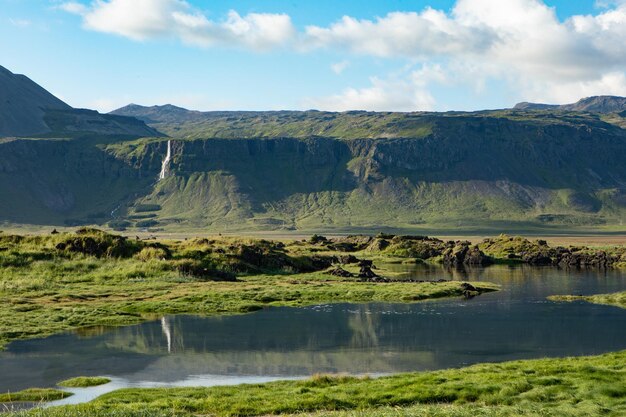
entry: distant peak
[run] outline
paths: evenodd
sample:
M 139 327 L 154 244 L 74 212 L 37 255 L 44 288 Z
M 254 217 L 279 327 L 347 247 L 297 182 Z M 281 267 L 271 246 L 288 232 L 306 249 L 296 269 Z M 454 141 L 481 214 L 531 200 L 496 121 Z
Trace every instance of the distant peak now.
M 516 104 L 514 107 L 515 110 L 543 110 L 550 109 L 568 111 L 595 112 L 596 113 L 611 113 L 620 112 L 626 110 L 626 97 L 604 95 L 606 96 L 593 96 L 580 99 L 578 102 L 570 104 L 560 105 L 555 105 L 549 104 L 524 102 Z

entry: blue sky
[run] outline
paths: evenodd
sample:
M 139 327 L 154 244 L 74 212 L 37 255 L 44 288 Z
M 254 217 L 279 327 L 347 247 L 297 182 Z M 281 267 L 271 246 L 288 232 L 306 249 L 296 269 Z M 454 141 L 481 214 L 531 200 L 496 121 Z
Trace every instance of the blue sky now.
M 147 105 L 170 103 L 201 110 L 327 109 L 332 110 L 468 110 L 508 107 L 522 100 L 558 102 L 572 102 L 583 96 L 602 94 L 626 95 L 626 3 L 622 1 L 566 0 L 479 0 L 297 1 L 106 0 L 90 1 L 0 0 L 0 64 L 17 73 L 24 73 L 73 106 L 109 111 L 131 102 Z

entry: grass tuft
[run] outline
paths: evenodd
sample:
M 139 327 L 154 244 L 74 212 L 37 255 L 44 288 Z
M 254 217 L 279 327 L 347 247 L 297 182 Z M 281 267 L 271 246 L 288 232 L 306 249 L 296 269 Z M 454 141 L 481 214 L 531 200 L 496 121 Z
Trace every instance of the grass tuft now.
M 89 387 L 103 385 L 112 381 L 108 378 L 104 377 L 76 377 L 59 382 L 57 385 L 64 387 Z

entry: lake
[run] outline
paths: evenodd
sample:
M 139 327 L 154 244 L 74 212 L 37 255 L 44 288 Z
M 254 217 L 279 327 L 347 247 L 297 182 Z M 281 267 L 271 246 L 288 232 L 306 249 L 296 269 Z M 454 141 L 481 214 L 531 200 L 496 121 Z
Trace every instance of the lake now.
M 113 378 L 112 384 L 88 389 L 71 389 L 76 395 L 55 404 L 80 402 L 117 388 L 132 387 L 221 385 L 307 377 L 316 373 L 335 373 L 381 375 L 400 372 L 430 370 L 463 366 L 475 363 L 573 355 L 588 355 L 626 349 L 626 310 L 581 302 L 563 303 L 547 301 L 546 296 L 557 294 L 594 294 L 626 290 L 626 274 L 618 270 L 565 270 L 549 267 L 505 266 L 460 270 L 421 265 L 389 265 L 404 276 L 429 280 L 446 279 L 495 282 L 503 286 L 501 291 L 482 295 L 473 299 L 447 299 L 410 304 L 331 304 L 301 308 L 270 308 L 246 315 L 211 317 L 178 316 L 164 317 L 140 325 L 117 328 L 91 328 L 41 339 L 13 342 L 0 355 L 0 391 L 14 391 L 30 387 L 50 387 L 60 380 L 77 376 L 103 375 Z

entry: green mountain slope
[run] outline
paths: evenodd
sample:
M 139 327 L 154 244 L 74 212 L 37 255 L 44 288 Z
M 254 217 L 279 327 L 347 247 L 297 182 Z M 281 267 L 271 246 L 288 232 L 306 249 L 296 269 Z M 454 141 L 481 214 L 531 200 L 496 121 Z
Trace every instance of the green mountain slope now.
M 626 121 L 624 111 L 607 113 L 521 109 L 465 113 L 281 112 L 196 112 L 173 106 L 142 107 L 133 104 L 108 115 L 68 108 L 47 108 L 42 105 L 45 131 L 34 138 L 0 138 L 0 221 L 48 225 L 106 224 L 117 229 L 244 231 L 259 230 L 380 230 L 386 228 L 472 230 L 564 230 L 583 228 L 622 230 L 626 212 Z M 9 106 L 6 111 L 17 113 L 22 107 Z M 170 140 L 171 158 L 164 164 Z
M 14 222 L 48 224 L 108 223 L 117 228 L 188 230 L 200 228 L 217 231 L 350 229 L 411 228 L 527 228 L 619 227 L 626 212 L 626 130 L 597 116 L 484 112 L 472 114 L 337 114 L 333 123 L 303 114 L 287 123 L 287 130 L 301 130 L 300 137 L 278 137 L 276 114 L 262 124 L 245 119 L 231 128 L 224 120 L 226 138 L 215 138 L 212 130 L 202 139 L 159 138 L 117 139 L 102 137 L 67 140 L 11 140 L 0 143 L 0 192 L 9 197 L 0 202 L 0 218 Z M 163 180 L 157 180 L 167 151 L 167 140 L 171 140 L 172 157 Z M 307 136 L 312 129 L 325 129 L 336 137 Z M 366 131 L 373 137 L 341 136 L 343 128 L 351 132 Z M 236 132 L 248 131 L 264 133 L 261 137 L 235 137 Z M 392 137 L 391 131 L 408 132 L 415 128 L 415 137 Z

